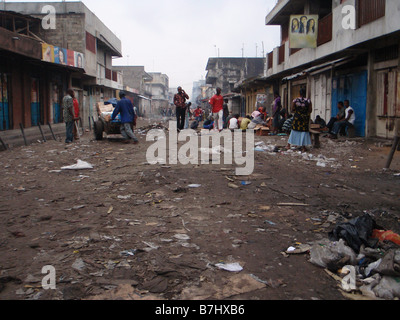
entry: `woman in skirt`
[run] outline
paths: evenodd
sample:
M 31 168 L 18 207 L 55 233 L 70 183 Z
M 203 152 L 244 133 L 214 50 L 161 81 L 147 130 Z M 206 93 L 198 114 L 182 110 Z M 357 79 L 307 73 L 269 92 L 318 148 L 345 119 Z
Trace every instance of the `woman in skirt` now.
M 312 145 L 311 137 L 309 132 L 310 116 L 312 112 L 312 104 L 310 100 L 306 98 L 306 91 L 303 87 L 300 91 L 300 97 L 294 100 L 292 106 L 292 112 L 294 115 L 294 117 L 291 134 L 288 143 L 287 149 L 289 150 L 292 145 L 300 147 L 302 152 L 306 152 L 307 150 L 306 146 Z

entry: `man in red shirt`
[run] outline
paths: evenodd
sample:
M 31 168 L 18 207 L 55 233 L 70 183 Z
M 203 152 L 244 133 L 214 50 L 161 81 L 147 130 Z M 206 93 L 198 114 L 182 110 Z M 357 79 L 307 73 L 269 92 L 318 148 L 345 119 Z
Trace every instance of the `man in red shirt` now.
M 187 108 L 186 104 L 186 100 L 189 100 L 189 96 L 186 93 L 182 88 L 183 87 L 178 87 L 178 92 L 174 97 L 174 104 L 176 107 L 177 126 L 178 130 L 179 131 L 184 129 L 186 112 L 186 108 Z
M 80 114 L 79 103 L 75 96 L 73 99 L 74 118 L 74 126 L 73 130 L 74 134 L 74 138 L 75 140 L 79 140 L 80 138 L 78 130 L 79 122 L 80 118 Z
M 214 128 L 220 131 L 223 130 L 223 111 L 224 99 L 222 95 L 221 94 L 221 89 L 217 87 L 216 91 L 217 91 L 216 95 L 213 96 L 209 102 L 212 107 L 212 111 L 215 125 Z
M 197 122 L 198 121 L 200 123 L 202 119 L 203 113 L 203 111 L 199 105 L 195 110 L 194 112 L 194 116 Z

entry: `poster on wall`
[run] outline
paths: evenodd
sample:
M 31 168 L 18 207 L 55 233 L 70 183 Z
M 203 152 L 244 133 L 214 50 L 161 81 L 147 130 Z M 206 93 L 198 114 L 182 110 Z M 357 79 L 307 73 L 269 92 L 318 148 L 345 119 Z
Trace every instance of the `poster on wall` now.
M 42 60 L 48 62 L 64 65 L 68 65 L 69 66 L 83 69 L 85 67 L 85 63 L 84 54 L 79 52 L 73 51 L 43 43 L 42 46 Z
M 54 58 L 55 60 L 54 53 L 54 48 L 52 45 L 46 44 L 44 43 L 42 46 L 43 60 L 47 62 L 51 62 L 54 63 Z
M 55 47 L 54 50 L 55 54 L 55 58 L 54 62 L 58 64 L 66 65 L 66 61 L 67 55 L 66 50 L 58 47 Z
M 318 28 L 318 15 L 292 15 L 290 18 L 289 31 L 290 49 L 317 48 Z

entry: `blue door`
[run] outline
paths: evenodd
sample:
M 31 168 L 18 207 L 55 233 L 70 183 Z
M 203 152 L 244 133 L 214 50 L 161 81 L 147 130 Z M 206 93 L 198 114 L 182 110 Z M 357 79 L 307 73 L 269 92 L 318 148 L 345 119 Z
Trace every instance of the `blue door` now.
M 10 111 L 9 90 L 9 82 L 10 84 L 9 78 L 6 74 L 0 73 L 0 130 L 2 131 L 11 129 L 10 128 Z
M 337 105 L 339 101 L 350 100 L 350 105 L 354 110 L 356 117 L 355 127 L 357 136 L 361 137 L 365 137 L 366 129 L 366 116 L 367 96 L 368 74 L 366 70 L 359 73 L 346 75 L 333 78 L 332 95 L 332 116 L 336 116 L 338 112 Z

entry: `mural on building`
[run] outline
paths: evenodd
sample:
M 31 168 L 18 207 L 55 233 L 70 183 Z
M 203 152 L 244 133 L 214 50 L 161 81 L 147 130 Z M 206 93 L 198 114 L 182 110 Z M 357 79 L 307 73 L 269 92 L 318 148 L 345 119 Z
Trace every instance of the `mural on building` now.
M 290 42 L 290 48 L 294 49 L 303 48 L 317 48 L 318 26 L 318 15 L 292 15 L 290 18 L 290 28 L 289 32 Z

